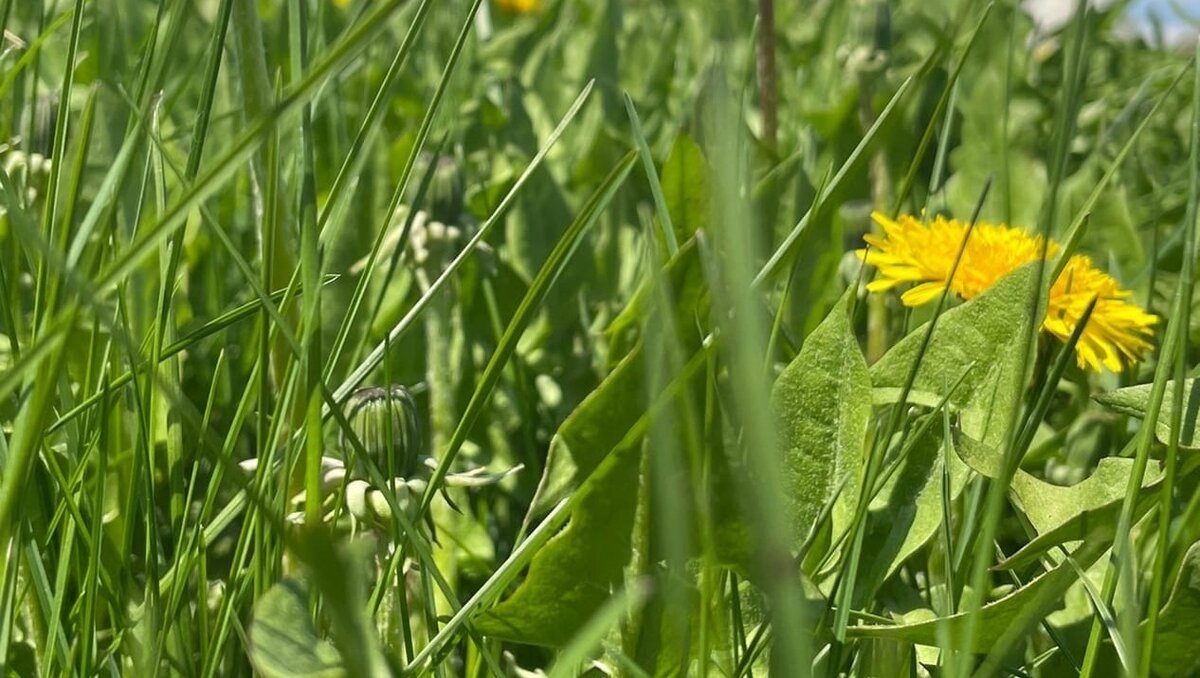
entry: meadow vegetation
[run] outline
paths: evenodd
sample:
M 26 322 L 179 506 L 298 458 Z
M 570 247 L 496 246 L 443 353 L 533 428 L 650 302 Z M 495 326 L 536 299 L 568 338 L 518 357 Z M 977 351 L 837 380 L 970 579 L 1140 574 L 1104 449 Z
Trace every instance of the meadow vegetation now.
M 1062 26 L 1037 25 L 1016 0 L 694 0 L 0 0 L 0 676 L 166 676 L 1186 676 L 1200 673 L 1200 475 L 1195 295 L 1200 167 L 1200 72 L 1194 51 L 1126 30 L 1123 1 L 1078 11 Z

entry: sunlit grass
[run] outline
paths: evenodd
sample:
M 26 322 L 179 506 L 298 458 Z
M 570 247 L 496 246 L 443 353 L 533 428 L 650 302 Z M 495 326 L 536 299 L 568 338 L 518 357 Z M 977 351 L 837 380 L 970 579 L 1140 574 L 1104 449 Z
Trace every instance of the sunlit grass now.
M 1128 36 L 1118 3 L 1042 33 L 1015 1 L 751 3 L 240 0 L 166 0 L 162 3 L 0 0 L 0 630 L 3 675 L 622 675 L 1188 675 L 1195 672 L 1200 528 L 1193 365 L 1197 204 L 1200 200 L 1200 73 L 1190 49 L 1155 48 Z M 877 226 L 952 217 L 957 240 L 898 256 Z M 1096 337 L 1115 337 L 1113 306 L 1161 317 L 1122 339 L 1137 349 L 1106 361 Z M 1002 222 L 1012 239 L 1040 250 L 1008 265 L 974 227 Z M 1110 296 L 1063 300 L 1099 279 Z M 935 260 L 936 275 L 909 276 L 912 265 Z

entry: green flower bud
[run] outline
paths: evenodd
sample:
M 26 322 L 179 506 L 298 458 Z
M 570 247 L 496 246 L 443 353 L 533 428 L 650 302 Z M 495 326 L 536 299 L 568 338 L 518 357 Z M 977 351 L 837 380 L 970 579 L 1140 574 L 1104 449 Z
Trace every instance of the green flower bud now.
M 369 387 L 358 390 L 349 399 L 346 406 L 346 417 L 351 429 L 362 445 L 364 451 L 382 472 L 395 474 L 401 477 L 408 477 L 417 470 L 421 444 L 421 433 L 414 401 L 408 390 L 399 384 L 388 387 Z M 351 441 L 343 433 L 342 446 L 347 455 L 357 451 Z

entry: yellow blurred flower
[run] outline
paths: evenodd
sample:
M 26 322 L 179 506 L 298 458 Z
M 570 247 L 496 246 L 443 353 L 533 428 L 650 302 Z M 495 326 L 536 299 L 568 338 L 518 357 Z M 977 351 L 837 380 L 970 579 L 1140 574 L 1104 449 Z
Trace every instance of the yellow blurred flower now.
M 1042 238 L 1003 224 L 977 223 L 963 253 L 962 260 L 951 281 L 950 274 L 968 227 L 965 223 L 939 216 L 927 222 L 906 214 L 894 220 L 876 211 L 871 217 L 884 229 L 884 236 L 865 235 L 869 249 L 857 251 L 859 258 L 878 269 L 880 277 L 868 285 L 870 292 L 882 292 L 903 283 L 915 284 L 901 295 L 901 301 L 912 308 L 935 299 L 946 288 L 965 300 L 984 292 L 1006 274 L 1040 257 Z M 1099 371 L 1104 367 L 1115 372 L 1141 359 L 1150 348 L 1149 338 L 1158 318 L 1127 300 L 1133 293 L 1122 289 L 1114 278 L 1095 267 L 1089 256 L 1073 255 L 1051 288 L 1042 329 L 1067 342 L 1093 297 L 1098 301 L 1076 347 L 1078 365 Z M 1051 240 L 1047 247 L 1047 256 L 1055 256 L 1061 247 Z
M 500 9 L 507 12 L 518 14 L 532 13 L 542 10 L 542 0 L 495 0 L 496 6 Z

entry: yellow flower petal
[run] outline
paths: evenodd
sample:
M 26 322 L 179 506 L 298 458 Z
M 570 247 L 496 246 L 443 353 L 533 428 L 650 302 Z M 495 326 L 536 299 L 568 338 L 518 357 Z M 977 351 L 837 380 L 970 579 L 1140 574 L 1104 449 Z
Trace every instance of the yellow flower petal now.
M 971 299 L 994 285 L 1000 278 L 1023 265 L 1059 253 L 1061 245 L 1004 224 L 977 223 L 964 249 L 967 224 L 940 216 L 926 221 L 906 214 L 894 219 L 875 211 L 871 218 L 883 228 L 885 236 L 868 235 L 863 238 L 871 248 L 857 251 L 860 259 L 878 269 L 879 277 L 868 285 L 868 291 L 881 292 L 904 283 L 917 283 L 900 297 L 906 306 L 917 306 L 933 300 L 946 288 L 962 299 Z M 1043 330 L 1067 342 L 1094 297 L 1098 301 L 1076 347 L 1078 365 L 1098 371 L 1104 367 L 1115 372 L 1139 360 L 1152 348 L 1149 340 L 1159 319 L 1126 299 L 1132 295 L 1082 254 L 1070 257 L 1061 275 L 1051 287 Z M 952 268 L 961 248 L 963 257 L 956 272 Z
M 918 285 L 905 292 L 901 297 L 902 302 L 906 305 L 911 307 L 915 306 L 922 305 L 939 297 L 946 288 L 945 283 L 927 282 Z

